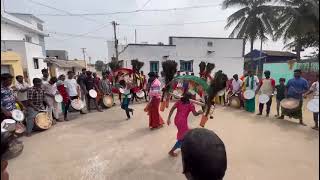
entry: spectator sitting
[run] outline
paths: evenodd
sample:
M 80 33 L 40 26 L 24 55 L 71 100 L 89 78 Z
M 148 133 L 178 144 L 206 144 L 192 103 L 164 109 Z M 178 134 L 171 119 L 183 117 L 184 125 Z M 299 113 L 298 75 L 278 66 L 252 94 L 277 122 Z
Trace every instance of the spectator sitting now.
M 224 144 L 222 141 L 213 131 L 201 128 L 197 128 L 192 130 L 191 130 L 185 135 L 184 140 L 182 144 L 181 149 L 183 168 L 183 172 L 188 180 L 222 180 L 225 174 L 227 167 L 227 158 Z

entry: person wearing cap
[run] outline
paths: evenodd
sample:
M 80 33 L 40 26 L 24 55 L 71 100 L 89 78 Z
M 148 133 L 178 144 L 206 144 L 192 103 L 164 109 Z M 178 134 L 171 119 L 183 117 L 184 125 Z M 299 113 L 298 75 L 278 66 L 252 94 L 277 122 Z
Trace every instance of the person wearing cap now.
M 149 81 L 148 79 L 149 85 L 149 97 L 150 101 L 147 106 L 148 107 L 147 109 L 149 117 L 149 128 L 152 129 L 159 128 L 163 127 L 164 122 L 161 116 L 160 117 L 159 109 L 161 97 L 161 92 L 162 94 L 161 87 L 161 82 L 159 81 L 157 73 L 153 72 L 151 72 L 147 75 L 149 75 Z
M 182 143 L 181 147 L 181 151 L 183 168 L 183 173 L 188 180 L 223 180 L 225 173 L 227 169 L 227 156 L 225 146 L 222 140 L 212 131 L 207 129 L 201 128 L 197 128 L 187 132 Z

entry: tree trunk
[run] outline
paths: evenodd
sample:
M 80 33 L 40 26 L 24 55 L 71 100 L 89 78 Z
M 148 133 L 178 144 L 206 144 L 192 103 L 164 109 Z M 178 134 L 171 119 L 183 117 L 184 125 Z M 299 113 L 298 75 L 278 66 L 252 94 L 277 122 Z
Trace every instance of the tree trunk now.
M 255 66 L 253 54 L 254 40 L 252 39 L 250 39 L 250 46 L 251 58 L 251 62 L 248 68 L 248 70 L 254 70 L 254 64 Z
M 302 48 L 300 40 L 302 39 L 299 37 L 298 37 L 296 41 L 296 44 L 295 49 L 297 57 L 297 61 L 300 61 L 301 59 L 301 52 Z

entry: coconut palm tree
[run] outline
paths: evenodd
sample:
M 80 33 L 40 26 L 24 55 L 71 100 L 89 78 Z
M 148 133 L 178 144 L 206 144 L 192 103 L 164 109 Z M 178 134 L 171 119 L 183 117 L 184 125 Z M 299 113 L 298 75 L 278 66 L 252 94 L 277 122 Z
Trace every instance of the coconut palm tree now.
M 300 60 L 300 53 L 302 48 L 305 47 L 315 46 L 319 47 L 319 0 L 282 0 L 279 2 L 284 5 L 281 9 L 279 18 L 278 19 L 279 23 L 279 27 L 276 31 L 274 38 L 276 40 L 283 39 L 285 44 L 287 44 L 285 47 L 291 48 L 294 47 L 297 54 L 297 60 Z
M 273 1 L 271 0 L 225 0 L 223 3 L 223 7 L 224 9 L 232 7 L 240 7 L 240 9 L 228 17 L 227 22 L 225 29 L 227 29 L 234 25 L 235 25 L 233 30 L 229 36 L 232 37 L 243 38 L 246 40 L 250 41 L 251 49 L 252 52 L 255 40 L 259 39 L 262 41 L 266 40 L 268 35 L 273 37 L 273 32 L 277 25 L 276 16 L 277 10 L 275 6 L 268 5 Z

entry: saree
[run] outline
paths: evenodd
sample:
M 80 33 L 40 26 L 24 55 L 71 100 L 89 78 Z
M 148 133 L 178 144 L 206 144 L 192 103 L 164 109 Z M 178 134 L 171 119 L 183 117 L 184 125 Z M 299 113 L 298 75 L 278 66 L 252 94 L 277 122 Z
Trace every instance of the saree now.
M 160 115 L 159 109 L 161 98 L 161 93 L 160 89 L 161 83 L 158 79 L 155 79 L 152 83 L 150 93 L 149 93 L 151 100 L 148 106 L 149 124 L 149 128 L 153 129 L 156 128 L 160 127 L 165 123 Z

